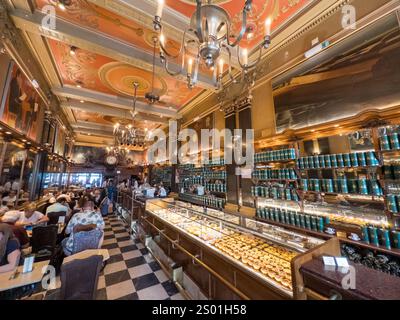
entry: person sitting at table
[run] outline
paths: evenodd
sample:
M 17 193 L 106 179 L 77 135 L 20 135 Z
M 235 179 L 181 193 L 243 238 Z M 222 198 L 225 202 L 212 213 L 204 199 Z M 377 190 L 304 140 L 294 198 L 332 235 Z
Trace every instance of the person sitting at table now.
M 16 198 L 16 192 L 14 191 L 10 191 L 6 196 L 2 198 L 2 203 L 7 205 L 7 203 L 11 203 L 9 202 L 15 203 L 17 199 Z
M 68 223 L 68 224 L 65 230 L 65 234 L 70 236 L 62 241 L 62 246 L 65 254 L 68 255 L 72 254 L 73 245 L 74 241 L 74 229 L 79 225 L 87 227 L 88 230 L 97 228 L 103 231 L 105 224 L 101 213 L 94 210 L 94 205 L 92 201 L 86 200 L 87 201 L 83 204 L 82 211 L 75 213 Z M 99 245 L 101 247 L 102 240 L 101 238 Z
M 65 197 L 59 196 L 54 204 L 50 205 L 46 210 L 46 215 L 51 212 L 65 212 L 67 216 L 69 209 L 67 205 L 67 200 Z
M 4 273 L 7 272 L 12 271 L 18 266 L 21 254 L 19 241 L 16 239 L 10 226 L 4 223 L 0 223 L 0 273 Z
M 16 226 L 21 226 L 34 225 L 48 222 L 49 218 L 40 212 L 36 210 L 36 205 L 32 203 L 26 207 L 24 211 L 19 211 L 19 215 L 18 218 L 15 223 Z

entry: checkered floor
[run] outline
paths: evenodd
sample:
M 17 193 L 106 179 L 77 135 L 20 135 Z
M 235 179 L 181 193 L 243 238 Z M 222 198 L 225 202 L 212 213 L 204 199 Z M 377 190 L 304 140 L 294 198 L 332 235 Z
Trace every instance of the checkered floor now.
M 116 216 L 110 216 L 105 218 L 105 232 L 103 248 L 109 250 L 110 258 L 99 279 L 97 300 L 113 300 L 117 299 L 124 300 L 175 300 L 183 298 L 175 286 L 167 277 L 156 261 L 152 257 L 140 241 L 132 241 L 128 233 L 126 225 Z

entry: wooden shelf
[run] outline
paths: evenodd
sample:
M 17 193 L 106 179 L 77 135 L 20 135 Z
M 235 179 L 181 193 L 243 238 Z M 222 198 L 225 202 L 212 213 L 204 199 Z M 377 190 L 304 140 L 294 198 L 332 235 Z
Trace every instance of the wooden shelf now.
M 337 167 L 319 168 L 301 168 L 303 169 L 297 168 L 297 169 L 301 171 L 319 170 L 346 170 L 353 169 L 351 170 L 364 169 L 364 170 L 371 169 L 377 169 L 381 167 L 380 165 L 375 165 L 377 166 L 367 166 L 349 167 Z
M 353 198 L 352 200 L 368 201 L 372 200 L 374 201 L 373 197 L 374 198 L 378 198 L 378 200 L 374 200 L 380 202 L 384 201 L 385 196 L 383 195 L 379 196 L 373 195 L 366 195 L 350 193 L 345 193 L 325 192 L 309 191 L 305 191 L 299 190 L 300 193 L 307 194 L 318 194 L 323 196 L 324 195 L 329 195 L 334 196 L 341 195 L 346 197 L 359 196 L 371 198 L 372 199 L 361 199 Z
M 351 240 L 347 238 L 338 237 L 341 243 L 345 243 L 359 247 L 375 251 L 380 251 L 380 252 L 400 258 L 400 249 L 393 248 L 389 249 L 380 246 L 376 246 L 359 241 Z M 271 220 L 256 217 L 256 220 L 281 227 L 286 228 L 291 230 L 321 238 L 328 239 L 336 237 L 335 235 L 331 235 L 324 233 L 307 229 L 304 229 L 296 226 L 285 224 Z
M 278 160 L 264 161 L 258 161 L 256 162 L 255 160 L 254 164 L 257 165 L 267 164 L 276 163 L 287 163 L 296 162 L 297 158 L 295 159 Z
M 334 235 L 331 235 L 321 232 L 303 228 L 287 224 L 282 223 L 267 219 L 256 217 L 256 220 L 263 222 L 292 230 L 301 233 L 305 233 L 312 236 L 325 239 L 329 239 L 335 237 Z

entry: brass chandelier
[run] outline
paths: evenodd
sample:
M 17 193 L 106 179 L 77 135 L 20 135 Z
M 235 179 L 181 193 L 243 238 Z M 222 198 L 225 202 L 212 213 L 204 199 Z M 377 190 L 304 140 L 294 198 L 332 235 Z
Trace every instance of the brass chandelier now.
M 173 76 L 177 76 L 186 70 L 188 87 L 192 88 L 197 84 L 198 78 L 199 67 L 202 63 L 207 68 L 213 71 L 213 81 L 214 85 L 217 89 L 221 88 L 225 64 L 228 66 L 228 73 L 231 80 L 237 84 L 241 80 L 236 80 L 232 74 L 232 55 L 231 50 L 237 49 L 237 55 L 238 63 L 242 70 L 243 75 L 256 68 L 262 57 L 263 50 L 269 48 L 271 41 L 271 18 L 266 19 L 265 26 L 265 33 L 263 41 L 257 46 L 258 54 L 257 60 L 249 64 L 248 49 L 240 49 L 240 44 L 245 34 L 248 30 L 247 25 L 247 18 L 252 8 L 252 0 L 246 0 L 242 12 L 242 19 L 241 28 L 239 33 L 235 40 L 231 43 L 231 38 L 232 30 L 230 18 L 226 10 L 219 6 L 213 4 L 208 0 L 207 4 L 203 4 L 201 0 L 197 0 L 196 12 L 192 15 L 189 27 L 184 31 L 181 46 L 179 52 L 175 55 L 168 52 L 165 43 L 165 36 L 162 32 L 163 28 L 162 21 L 162 15 L 164 4 L 164 0 L 158 0 L 157 12 L 153 22 L 155 30 L 160 33 L 159 37 L 161 62 L 169 75 Z M 179 70 L 175 72 L 169 69 L 169 60 L 181 59 L 181 64 Z M 225 52 L 229 60 L 225 62 L 221 56 Z

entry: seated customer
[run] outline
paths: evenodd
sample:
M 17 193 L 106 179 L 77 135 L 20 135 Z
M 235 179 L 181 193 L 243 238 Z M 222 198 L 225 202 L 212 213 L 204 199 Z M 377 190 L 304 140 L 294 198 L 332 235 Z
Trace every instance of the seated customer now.
M 15 203 L 17 199 L 16 196 L 16 192 L 14 191 L 10 191 L 9 194 L 2 198 L 2 204 L 4 205 L 8 205 L 8 203 Z
M 31 204 L 26 207 L 24 211 L 20 211 L 20 213 L 18 219 L 15 223 L 16 226 L 21 226 L 34 225 L 44 223 L 49 221 L 48 217 L 38 211 L 36 211 L 36 206 L 35 204 Z
M 48 207 L 47 207 L 46 211 L 46 215 L 50 212 L 64 212 L 68 215 L 69 209 L 67 205 L 67 199 L 64 197 L 60 196 L 56 201 L 56 202 Z
M 75 227 L 80 226 L 84 226 L 86 230 L 95 229 L 95 228 L 103 230 L 105 225 L 102 215 L 98 212 L 94 210 L 94 205 L 92 201 L 87 201 L 83 204 L 82 211 L 83 212 L 79 212 L 73 215 L 68 224 L 65 231 L 65 234 L 70 236 L 62 241 L 63 250 L 66 255 L 71 255 L 74 241 L 74 233 Z M 99 246 L 101 246 L 101 240 Z
M 20 247 L 18 240 L 14 236 L 14 235 L 10 226 L 6 224 L 0 223 L 0 273 L 8 272 L 14 270 L 18 266 L 21 254 Z

